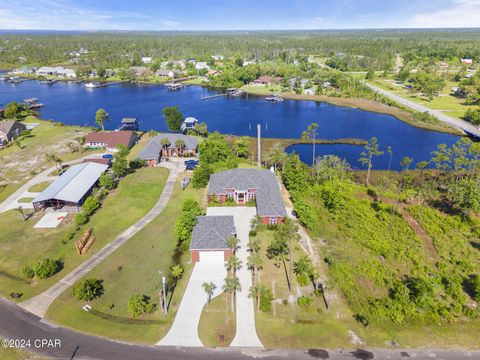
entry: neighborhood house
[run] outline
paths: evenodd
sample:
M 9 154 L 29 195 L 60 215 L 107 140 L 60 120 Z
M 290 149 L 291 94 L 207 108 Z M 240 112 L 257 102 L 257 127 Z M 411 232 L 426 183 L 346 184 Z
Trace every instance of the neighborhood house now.
M 146 161 L 149 166 L 157 166 L 162 157 L 179 156 L 196 156 L 198 149 L 198 139 L 195 137 L 181 134 L 163 133 L 152 138 L 149 142 L 140 152 L 137 158 Z M 168 139 L 168 144 L 162 144 L 163 139 Z M 183 142 L 183 148 L 178 147 L 179 142 Z
M 275 175 L 270 170 L 250 169 L 233 169 L 210 175 L 208 190 L 209 201 L 217 201 L 223 203 L 228 200 L 233 202 L 238 205 L 245 205 L 245 203 L 252 201 L 256 201 L 257 214 L 261 219 L 262 223 L 266 225 L 275 225 L 283 222 L 287 214 Z
M 35 198 L 32 202 L 35 211 L 42 211 L 50 207 L 56 210 L 61 209 L 65 211 L 78 211 L 97 183 L 100 177 L 107 169 L 109 165 L 100 164 L 92 162 L 86 162 L 81 164 L 72 166 Z
M 223 261 L 227 261 L 232 254 L 232 251 L 227 244 L 227 240 L 231 237 L 236 235 L 236 231 L 233 216 L 197 216 L 197 222 L 193 230 L 190 245 L 191 260 L 193 263 L 201 261 L 204 259 L 215 257 L 223 257 Z
M 27 130 L 26 126 L 18 121 L 4 120 L 0 122 L 0 145 L 4 145 L 5 143 L 9 142 L 19 136 L 21 132 Z
M 102 131 L 91 133 L 86 136 L 84 146 L 87 148 L 103 148 L 110 152 L 114 152 L 118 150 L 118 146 L 122 145 L 130 149 L 136 142 L 137 138 L 136 134 L 132 131 L 116 131 L 112 132 Z
M 175 74 L 173 70 L 160 69 L 155 72 L 155 76 L 160 77 L 165 77 L 174 78 L 175 76 Z
M 269 85 L 273 83 L 278 83 L 282 81 L 284 79 L 281 77 L 274 77 L 266 75 L 264 76 L 262 76 L 255 80 L 254 79 L 254 84 L 257 85 Z

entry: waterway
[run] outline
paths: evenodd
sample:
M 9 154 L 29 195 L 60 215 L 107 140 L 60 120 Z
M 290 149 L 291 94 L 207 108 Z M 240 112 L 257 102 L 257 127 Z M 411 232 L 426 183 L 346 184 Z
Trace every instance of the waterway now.
M 256 136 L 256 124 L 262 125 L 262 136 L 276 138 L 300 138 L 302 133 L 311 122 L 319 123 L 318 137 L 324 139 L 355 138 L 368 139 L 374 136 L 378 138 L 381 148 L 385 150 L 387 146 L 392 146 L 394 153 L 392 168 L 397 169 L 402 156 L 411 156 L 416 162 L 430 158 L 430 153 L 441 143 L 452 144 L 458 140 L 458 136 L 416 128 L 397 119 L 393 116 L 333 105 L 329 103 L 297 100 L 288 100 L 278 103 L 266 102 L 263 97 L 252 96 L 236 98 L 220 97 L 204 100 L 200 97 L 216 92 L 199 86 L 187 86 L 178 91 L 168 91 L 164 85 L 144 85 L 120 84 L 94 89 L 88 89 L 77 83 L 58 82 L 52 85 L 44 85 L 37 81 L 25 81 L 17 84 L 0 83 L 0 103 L 6 104 L 11 101 L 22 101 L 26 98 L 37 97 L 45 106 L 40 112 L 42 118 L 83 126 L 94 125 L 95 111 L 102 106 L 110 115 L 111 120 L 105 124 L 107 129 L 116 129 L 123 117 L 138 117 L 142 130 L 168 131 L 162 116 L 162 107 L 178 105 L 183 115 L 196 117 L 199 121 L 207 123 L 209 131 L 217 131 L 227 134 Z M 362 148 L 357 146 L 345 145 L 318 145 L 317 154 L 336 154 L 347 159 L 354 168 L 362 167 L 358 162 Z M 287 150 L 298 152 L 304 162 L 311 163 L 312 151 L 311 145 L 294 145 Z M 385 151 L 385 155 L 376 159 L 375 168 L 386 168 L 388 164 L 388 155 Z

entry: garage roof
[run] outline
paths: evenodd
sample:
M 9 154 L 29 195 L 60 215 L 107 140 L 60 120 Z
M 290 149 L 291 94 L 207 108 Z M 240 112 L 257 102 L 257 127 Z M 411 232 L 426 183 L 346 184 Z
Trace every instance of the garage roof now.
M 97 181 L 102 173 L 106 171 L 108 167 L 107 165 L 90 162 L 72 166 L 33 200 L 33 203 L 35 203 L 52 199 L 68 202 L 78 203 Z
M 193 230 L 190 246 L 190 250 L 222 250 L 229 249 L 227 243 L 227 239 L 236 233 L 233 216 L 199 216 L 197 219 L 197 223 Z

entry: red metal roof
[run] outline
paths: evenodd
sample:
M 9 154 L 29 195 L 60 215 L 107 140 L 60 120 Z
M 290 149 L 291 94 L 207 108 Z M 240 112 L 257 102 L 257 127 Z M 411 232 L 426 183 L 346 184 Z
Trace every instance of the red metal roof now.
M 86 136 L 85 143 L 106 143 L 109 148 L 115 148 L 119 145 L 123 145 L 127 147 L 133 142 L 132 138 L 135 134 L 131 131 L 122 131 L 108 132 L 101 131 L 97 132 L 91 133 Z

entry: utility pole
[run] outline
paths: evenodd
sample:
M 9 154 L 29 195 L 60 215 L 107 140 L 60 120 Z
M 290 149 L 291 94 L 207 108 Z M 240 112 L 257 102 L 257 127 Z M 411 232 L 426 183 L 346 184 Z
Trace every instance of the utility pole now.
M 161 270 L 159 270 L 159 273 L 162 277 L 162 289 L 163 307 L 165 315 L 167 314 L 167 310 L 166 295 L 166 278 L 164 272 Z
M 261 167 L 261 125 L 259 124 L 257 124 L 257 163 L 258 167 Z

